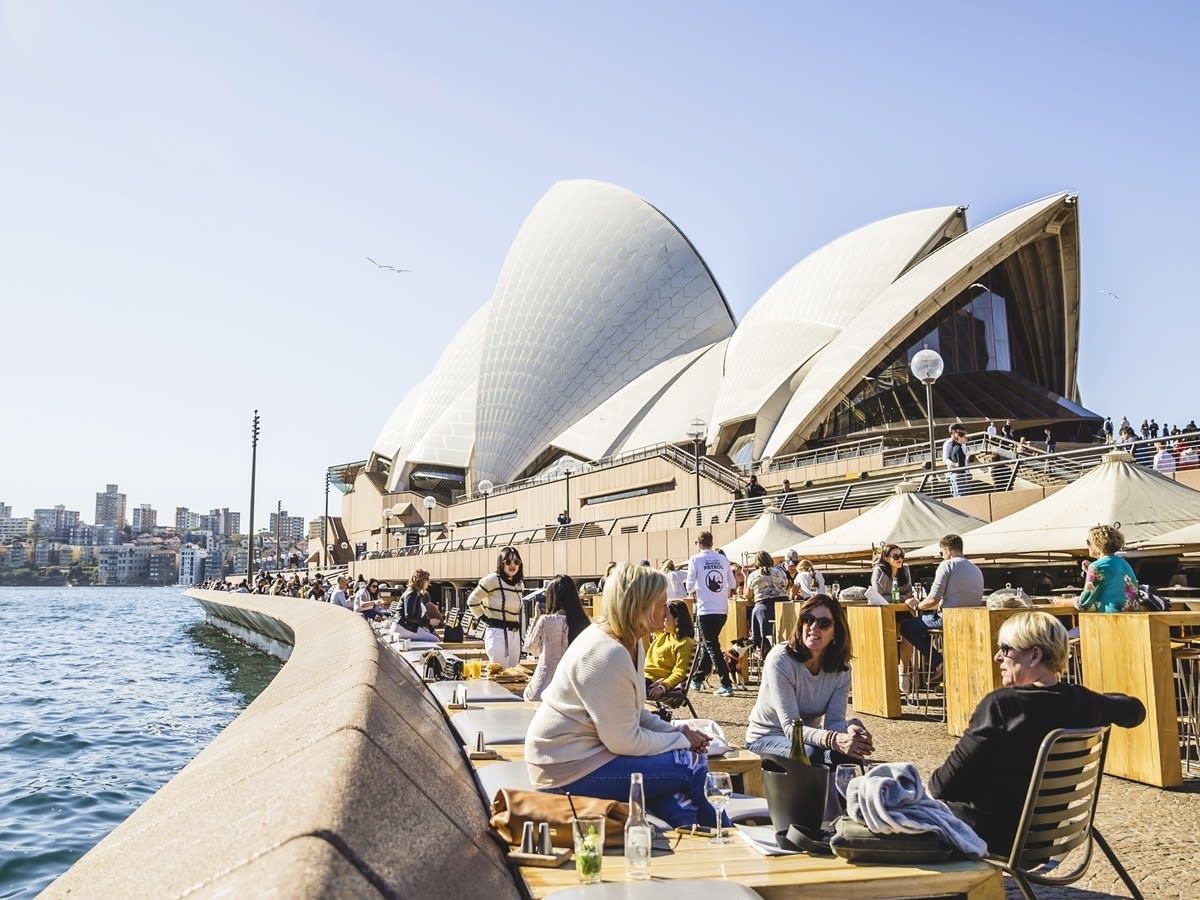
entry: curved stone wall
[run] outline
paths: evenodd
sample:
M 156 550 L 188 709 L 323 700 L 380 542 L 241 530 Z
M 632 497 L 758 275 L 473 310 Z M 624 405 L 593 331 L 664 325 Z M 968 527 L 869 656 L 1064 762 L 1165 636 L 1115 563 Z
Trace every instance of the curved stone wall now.
M 291 657 L 265 691 L 179 774 L 48 888 L 44 896 L 244 895 L 516 898 L 520 896 L 500 843 L 493 836 L 471 770 L 439 707 L 411 667 L 381 645 L 362 618 L 327 604 L 284 598 L 192 590 L 186 593 L 222 618 L 294 647 Z

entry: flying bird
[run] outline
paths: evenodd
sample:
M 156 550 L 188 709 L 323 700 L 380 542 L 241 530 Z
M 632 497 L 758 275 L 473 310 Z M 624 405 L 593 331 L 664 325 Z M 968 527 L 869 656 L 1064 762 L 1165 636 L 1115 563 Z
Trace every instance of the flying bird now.
M 1118 295 L 1114 292 L 1110 290 L 1102 290 L 1098 293 L 1105 294 L 1112 296 L 1115 299 L 1119 301 L 1120 299 Z
M 377 262 L 369 256 L 365 258 L 378 268 L 388 270 L 398 273 L 410 272 L 410 270 L 382 264 Z

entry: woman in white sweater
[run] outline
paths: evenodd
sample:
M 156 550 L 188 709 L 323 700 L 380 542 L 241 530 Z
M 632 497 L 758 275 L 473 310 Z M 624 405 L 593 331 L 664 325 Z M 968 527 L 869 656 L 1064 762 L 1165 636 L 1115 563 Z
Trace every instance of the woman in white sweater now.
M 541 789 L 624 801 L 628 796 L 631 773 L 642 772 L 648 810 L 673 826 L 716 825 L 716 813 L 704 796 L 708 737 L 685 726 L 676 728 L 645 709 L 644 637 L 663 627 L 667 604 L 665 577 L 649 568 L 622 562 L 607 576 L 604 591 L 604 618 L 587 628 L 567 649 L 533 719 L 525 740 L 525 757 L 532 782 Z

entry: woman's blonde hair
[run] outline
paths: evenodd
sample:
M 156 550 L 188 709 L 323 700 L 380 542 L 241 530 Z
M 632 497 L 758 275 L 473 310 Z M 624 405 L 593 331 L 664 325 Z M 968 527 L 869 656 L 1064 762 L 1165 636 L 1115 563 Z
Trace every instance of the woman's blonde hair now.
M 812 562 L 807 559 L 802 559 L 798 564 L 798 569 L 802 571 L 811 572 L 815 572 L 815 568 Z
M 600 620 L 606 624 L 615 637 L 624 642 L 634 640 L 639 636 L 638 628 L 655 602 L 665 595 L 667 588 L 666 578 L 663 574 L 648 567 L 622 562 L 616 565 L 606 578 L 603 593 L 603 614 Z
M 1088 545 L 1102 555 L 1112 555 L 1123 549 L 1125 545 L 1125 540 L 1121 531 L 1115 527 L 1104 525 L 1099 525 L 1091 528 L 1088 533 Z
M 676 570 L 676 566 L 672 559 L 667 559 L 662 562 L 660 569 L 664 572 L 671 572 Z
M 1002 624 L 998 634 L 998 641 L 1020 650 L 1028 650 L 1038 647 L 1042 652 L 1043 664 L 1053 672 L 1062 673 L 1065 669 L 1068 653 L 1068 632 L 1060 621 L 1047 613 L 1039 611 L 1023 611 L 1013 615 Z

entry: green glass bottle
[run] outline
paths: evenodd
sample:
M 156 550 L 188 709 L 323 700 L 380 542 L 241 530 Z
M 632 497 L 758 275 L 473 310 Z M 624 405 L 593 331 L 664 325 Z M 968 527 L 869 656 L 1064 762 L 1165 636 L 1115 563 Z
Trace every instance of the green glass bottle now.
M 792 735 L 790 757 L 799 761 L 806 766 L 811 764 L 803 739 L 803 722 L 798 719 L 793 721 L 792 730 Z

